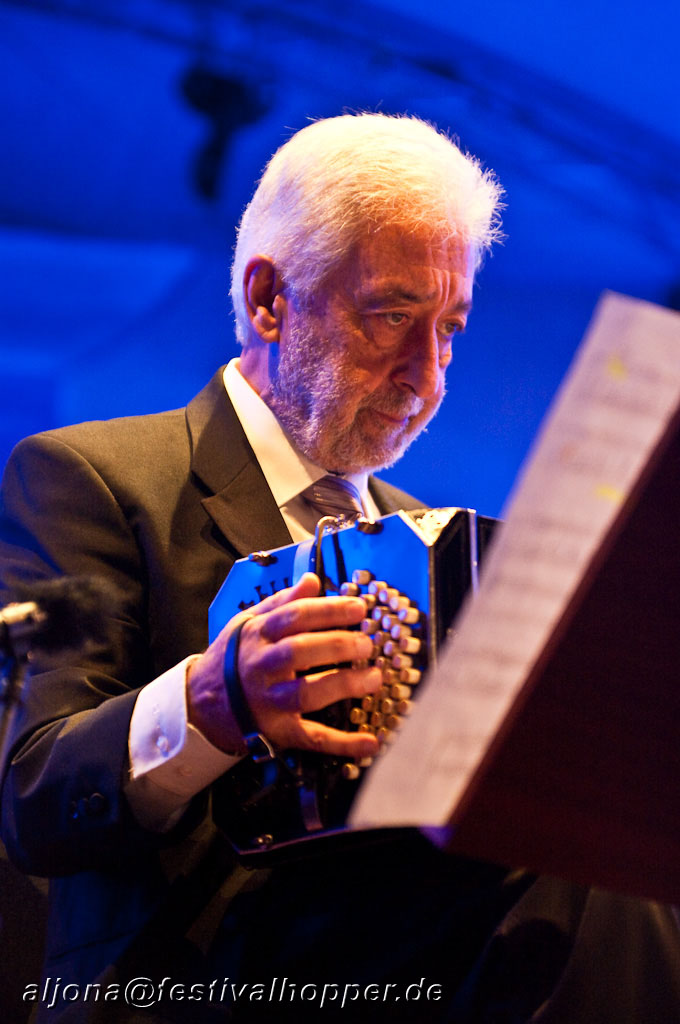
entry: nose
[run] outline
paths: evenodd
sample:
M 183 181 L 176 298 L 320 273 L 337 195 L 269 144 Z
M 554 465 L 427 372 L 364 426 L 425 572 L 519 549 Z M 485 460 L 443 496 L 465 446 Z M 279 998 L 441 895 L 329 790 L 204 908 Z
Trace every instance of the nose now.
M 444 375 L 444 368 L 441 364 L 440 340 L 436 330 L 411 331 L 406 341 L 399 358 L 393 378 L 398 385 L 404 389 L 410 389 L 419 399 L 426 400 L 438 394 L 441 389 Z

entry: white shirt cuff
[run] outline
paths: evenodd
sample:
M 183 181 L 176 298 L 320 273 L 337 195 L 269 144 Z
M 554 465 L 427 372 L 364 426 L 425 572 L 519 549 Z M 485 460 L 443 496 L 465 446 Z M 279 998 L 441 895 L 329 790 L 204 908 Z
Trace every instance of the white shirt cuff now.
M 186 692 L 187 671 L 196 654 L 173 667 L 141 690 L 134 707 L 129 734 L 130 776 L 125 788 L 126 797 L 141 825 L 157 831 L 165 831 L 176 823 L 192 798 L 236 763 L 240 758 L 226 754 L 211 744 L 200 731 L 187 721 Z

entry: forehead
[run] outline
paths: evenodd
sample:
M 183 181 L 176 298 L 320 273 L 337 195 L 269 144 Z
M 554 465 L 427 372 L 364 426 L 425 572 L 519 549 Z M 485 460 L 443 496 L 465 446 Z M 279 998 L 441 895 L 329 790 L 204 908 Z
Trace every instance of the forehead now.
M 470 299 L 474 274 L 474 260 L 470 247 L 458 238 L 433 238 L 425 233 L 410 232 L 395 226 L 388 226 L 365 236 L 356 244 L 348 258 L 331 278 L 337 278 L 334 283 L 360 297 L 365 294 L 367 298 L 376 293 L 400 293 L 413 301 L 426 301 L 429 296 L 444 298 L 450 296 L 457 301 Z

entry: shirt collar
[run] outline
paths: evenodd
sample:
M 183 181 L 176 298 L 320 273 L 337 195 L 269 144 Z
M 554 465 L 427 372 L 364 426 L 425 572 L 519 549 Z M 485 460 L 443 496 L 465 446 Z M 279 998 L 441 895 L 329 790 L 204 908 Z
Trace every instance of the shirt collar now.
M 239 359 L 232 359 L 224 369 L 224 384 L 227 393 L 279 508 L 283 506 L 317 480 L 326 475 L 328 471 L 316 465 L 299 452 L 280 424 L 271 410 L 240 373 Z M 356 486 L 364 502 L 366 498 L 368 473 L 364 472 L 345 476 Z

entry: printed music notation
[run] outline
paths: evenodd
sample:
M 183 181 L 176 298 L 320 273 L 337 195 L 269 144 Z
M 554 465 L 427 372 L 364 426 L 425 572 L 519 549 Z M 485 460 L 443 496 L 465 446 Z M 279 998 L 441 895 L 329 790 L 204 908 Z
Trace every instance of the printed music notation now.
M 350 823 L 357 827 L 404 825 L 445 826 L 474 810 L 475 795 L 496 755 L 520 716 L 530 689 L 540 683 L 540 668 L 565 630 L 585 584 L 605 557 L 668 434 L 680 416 L 680 315 L 649 304 L 608 292 L 601 300 L 588 332 L 521 473 L 483 571 L 479 592 L 465 604 L 454 633 L 399 740 L 373 770 L 352 808 Z M 560 799 L 560 779 L 555 775 L 553 798 Z M 584 764 L 595 764 L 596 752 L 586 752 Z

